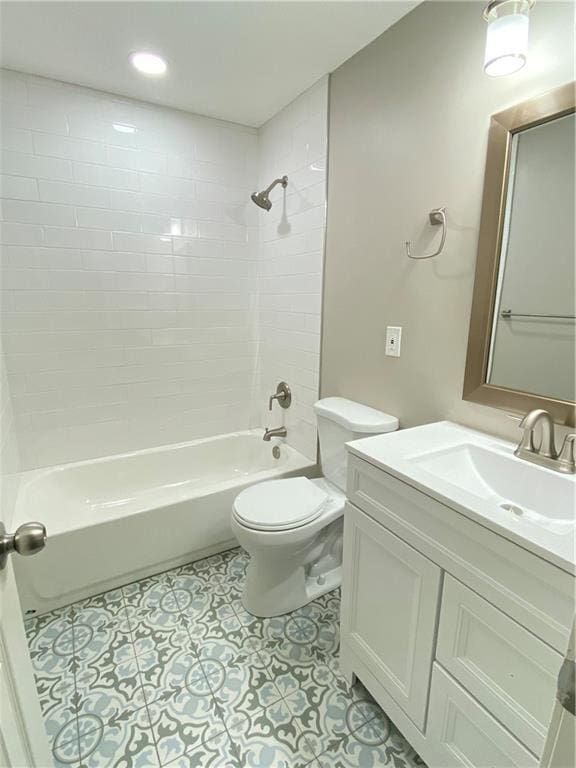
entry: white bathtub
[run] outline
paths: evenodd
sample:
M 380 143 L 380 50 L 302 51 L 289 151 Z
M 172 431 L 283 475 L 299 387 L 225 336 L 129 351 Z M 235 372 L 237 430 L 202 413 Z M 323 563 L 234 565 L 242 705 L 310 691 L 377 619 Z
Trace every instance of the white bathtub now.
M 23 611 L 39 614 L 236 545 L 230 527 L 230 515 L 233 499 L 242 488 L 259 481 L 294 474 L 314 475 L 314 463 L 286 445 L 281 445 L 279 459 L 272 456 L 273 443 L 262 441 L 262 430 L 231 434 L 165 447 L 22 473 L 14 524 L 36 520 L 44 523 L 49 534 L 45 550 L 31 558 L 13 557 Z

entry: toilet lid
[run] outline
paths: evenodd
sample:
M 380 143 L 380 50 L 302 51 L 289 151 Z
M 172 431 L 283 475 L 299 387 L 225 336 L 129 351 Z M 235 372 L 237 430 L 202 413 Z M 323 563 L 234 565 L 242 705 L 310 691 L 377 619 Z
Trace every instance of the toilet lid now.
M 244 490 L 236 497 L 234 508 L 237 518 L 248 527 L 261 530 L 284 529 L 300 526 L 318 517 L 329 498 L 328 494 L 305 477 L 266 481 Z

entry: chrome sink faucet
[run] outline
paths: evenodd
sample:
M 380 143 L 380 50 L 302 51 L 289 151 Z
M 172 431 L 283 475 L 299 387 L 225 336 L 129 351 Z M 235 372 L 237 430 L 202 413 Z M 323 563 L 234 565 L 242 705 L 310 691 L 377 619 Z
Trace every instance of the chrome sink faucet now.
M 282 426 L 283 427 L 274 428 L 270 429 L 266 428 L 263 436 L 263 440 L 268 442 L 274 437 L 287 437 L 287 431 L 286 427 Z
M 570 434 L 565 438 L 560 454 L 555 448 L 554 423 L 549 413 L 542 409 L 535 409 L 526 414 L 520 423 L 520 428 L 524 430 L 522 438 L 514 453 L 519 458 L 562 473 L 576 474 L 575 448 L 576 434 Z M 534 436 L 534 430 L 540 423 L 542 428 L 542 440 L 540 445 L 536 448 Z

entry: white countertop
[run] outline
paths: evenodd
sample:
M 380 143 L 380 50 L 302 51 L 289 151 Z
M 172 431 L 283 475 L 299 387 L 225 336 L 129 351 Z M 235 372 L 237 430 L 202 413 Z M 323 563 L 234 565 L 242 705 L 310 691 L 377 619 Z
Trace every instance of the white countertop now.
M 571 574 L 576 573 L 575 555 L 576 545 L 576 475 L 566 475 L 514 457 L 516 445 L 454 423 L 445 421 L 386 434 L 372 436 L 347 443 L 349 453 L 363 459 L 458 512 L 540 556 Z M 505 506 L 514 504 L 515 512 Z

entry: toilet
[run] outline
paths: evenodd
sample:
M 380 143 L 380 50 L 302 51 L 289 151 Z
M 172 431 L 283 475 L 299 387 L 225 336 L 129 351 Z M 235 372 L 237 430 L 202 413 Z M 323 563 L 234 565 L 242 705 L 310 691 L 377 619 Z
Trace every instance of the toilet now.
M 263 482 L 243 490 L 234 501 L 231 521 L 232 529 L 240 544 L 250 555 L 242 601 L 246 610 L 259 617 L 271 617 L 295 610 L 340 585 L 342 565 L 343 512 L 345 503 L 346 471 L 347 458 L 345 444 L 349 441 L 370 435 L 396 431 L 399 425 L 396 417 L 340 397 L 329 397 L 320 400 L 314 405 L 318 426 L 323 477 L 312 479 L 297 477 Z

